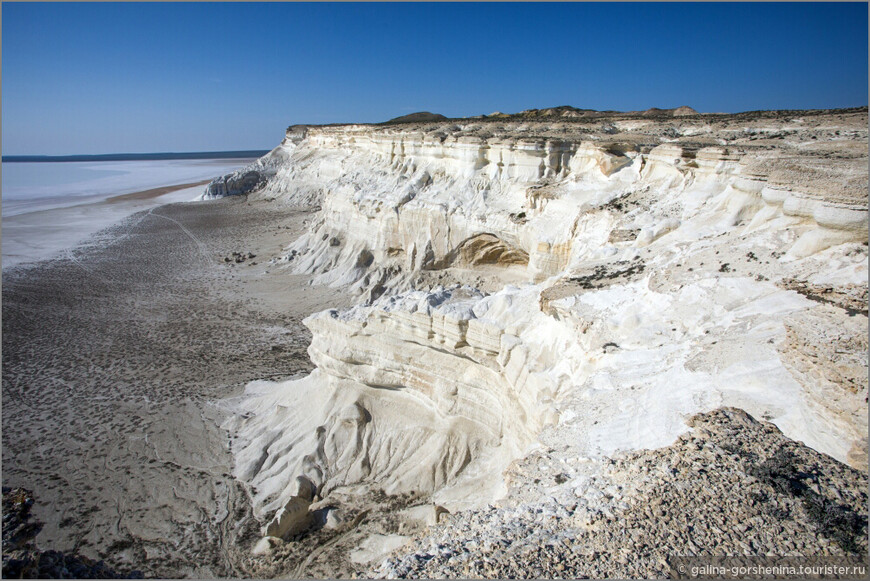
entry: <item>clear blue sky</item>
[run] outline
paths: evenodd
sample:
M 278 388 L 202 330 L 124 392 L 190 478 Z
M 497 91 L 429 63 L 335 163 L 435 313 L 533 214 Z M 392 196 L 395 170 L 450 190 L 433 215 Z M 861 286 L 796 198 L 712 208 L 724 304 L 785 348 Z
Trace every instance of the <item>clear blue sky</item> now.
M 582 108 L 628 110 L 689 105 L 703 112 L 798 108 L 830 108 L 868 105 L 868 12 L 867 3 L 673 4 L 624 3 L 501 4 L 93 3 L 2 3 L 2 145 L 4 154 L 38 154 L 267 149 L 279 143 L 286 126 L 297 123 L 376 122 L 423 109 L 456 117 L 570 104 Z

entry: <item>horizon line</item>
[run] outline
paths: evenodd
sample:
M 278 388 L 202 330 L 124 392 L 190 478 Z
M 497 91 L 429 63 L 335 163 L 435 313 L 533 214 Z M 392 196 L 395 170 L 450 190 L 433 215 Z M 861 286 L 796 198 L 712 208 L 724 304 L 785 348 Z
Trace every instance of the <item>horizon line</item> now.
M 251 157 L 261 157 L 272 149 L 246 149 L 244 150 L 196 151 L 178 152 L 135 152 L 88 154 L 65 154 L 61 155 L 27 154 L 2 155 L 2 162 L 64 162 L 87 161 L 127 161 L 150 160 L 191 159 L 225 159 Z

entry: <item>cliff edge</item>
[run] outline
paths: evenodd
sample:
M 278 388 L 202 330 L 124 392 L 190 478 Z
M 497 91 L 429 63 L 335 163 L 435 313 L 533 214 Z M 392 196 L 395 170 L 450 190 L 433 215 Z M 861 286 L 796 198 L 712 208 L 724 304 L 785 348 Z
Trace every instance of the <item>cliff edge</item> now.
M 314 337 L 308 352 L 317 368 L 310 376 L 284 383 L 254 382 L 226 427 L 233 432 L 238 477 L 252 486 L 256 514 L 268 524 L 260 552 L 275 553 L 285 540 L 315 526 L 352 527 L 348 502 L 372 503 L 377 494 L 413 499 L 435 516 L 398 518 L 394 531 L 357 539 L 350 562 L 386 574 L 435 574 L 404 561 L 377 569 L 384 556 L 438 521 L 438 509 L 454 514 L 523 500 L 517 479 L 530 486 L 559 461 L 601 462 L 684 443 L 698 414 L 725 407 L 742 409 L 865 479 L 867 468 L 867 338 L 868 138 L 866 109 L 704 115 L 682 107 L 638 113 L 587 112 L 569 107 L 460 120 L 408 120 L 401 124 L 291 127 L 281 145 L 247 169 L 211 182 L 203 198 L 239 193 L 314 212 L 306 234 L 288 244 L 277 266 L 309 275 L 314 284 L 340 286 L 358 293 L 358 305 L 346 311 L 324 311 L 305 320 Z M 574 477 L 556 480 L 544 494 L 558 497 L 578 488 Z M 865 496 L 851 505 L 867 522 Z M 542 468 L 528 464 L 535 453 Z

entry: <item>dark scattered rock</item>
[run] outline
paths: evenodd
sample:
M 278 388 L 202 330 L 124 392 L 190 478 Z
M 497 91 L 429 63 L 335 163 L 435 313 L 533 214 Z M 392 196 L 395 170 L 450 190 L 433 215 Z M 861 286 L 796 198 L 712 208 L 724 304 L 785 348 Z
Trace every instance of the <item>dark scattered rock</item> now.
M 361 268 L 368 268 L 373 264 L 374 260 L 374 256 L 369 250 L 365 249 L 361 251 L 357 258 L 356 267 Z
M 606 210 L 622 212 L 628 212 L 644 205 L 643 195 L 647 193 L 648 188 L 644 188 L 639 191 L 631 191 L 613 199 L 601 206 L 601 210 Z
M 857 554 L 861 551 L 861 539 L 866 538 L 867 524 L 867 516 L 856 512 L 855 507 L 844 505 L 810 488 L 811 483 L 818 487 L 818 471 L 816 466 L 803 464 L 787 446 L 783 445 L 769 458 L 751 470 L 751 474 L 774 487 L 781 494 L 786 494 L 800 499 L 809 517 L 815 524 L 820 533 L 836 541 L 845 552 Z
M 576 294 L 581 290 L 597 289 L 616 284 L 631 282 L 644 272 L 646 266 L 639 257 L 632 261 L 618 261 L 611 263 L 598 265 L 589 273 L 568 278 L 544 289 L 540 294 L 539 305 L 541 311 L 553 315 L 550 303 L 564 297 Z
M 269 174 L 261 169 L 252 169 L 245 168 L 217 178 L 209 183 L 204 194 L 205 199 L 210 199 L 247 194 L 262 188 L 268 180 Z
M 21 547 L 27 545 L 41 530 L 43 524 L 36 522 L 29 522 L 31 508 L 34 503 L 34 498 L 30 492 L 22 488 L 12 489 L 4 486 L 2 492 L 3 496 L 2 503 L 3 514 L 2 518 L 3 540 L 4 551 Z
M 813 284 L 808 282 L 792 278 L 784 278 L 776 285 L 781 288 L 798 292 L 807 298 L 816 302 L 829 304 L 844 309 L 849 315 L 863 314 L 868 315 L 868 287 L 864 285 L 845 285 L 837 288 L 830 286 Z
M 36 547 L 35 538 L 42 527 L 41 523 L 32 521 L 30 512 L 34 502 L 33 494 L 26 489 L 2 487 L 3 535 L 2 574 L 4 578 L 49 578 L 72 579 L 109 579 L 126 578 L 139 579 L 143 578 L 142 572 L 136 570 L 120 573 L 110 568 L 102 561 L 95 561 L 84 556 L 51 550 L 41 550 Z
M 609 265 L 597 265 L 591 273 L 575 277 L 568 278 L 568 282 L 576 284 L 579 288 L 586 289 L 594 289 L 608 286 L 617 280 L 632 280 L 632 278 L 644 272 L 645 266 L 643 262 L 638 259 L 623 268 L 609 268 Z
M 509 213 L 509 217 L 512 222 L 516 224 L 523 224 L 527 222 L 526 212 L 519 212 L 517 213 Z
M 255 258 L 257 256 L 251 252 L 244 253 L 244 252 L 233 251 L 230 255 L 223 258 L 224 263 L 233 263 L 238 264 L 243 263 L 247 260 Z M 253 265 L 254 263 L 250 263 Z

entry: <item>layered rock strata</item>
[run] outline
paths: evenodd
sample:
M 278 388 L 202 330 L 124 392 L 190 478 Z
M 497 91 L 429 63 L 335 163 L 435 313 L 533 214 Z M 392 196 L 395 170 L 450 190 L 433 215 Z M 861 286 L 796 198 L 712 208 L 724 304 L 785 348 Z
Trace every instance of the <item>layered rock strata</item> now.
M 646 215 L 637 226 L 636 245 L 644 245 L 674 228 L 699 202 L 714 198 L 723 215 L 721 227 L 766 223 L 777 216 L 791 218 L 801 235 L 788 246 L 789 257 L 802 258 L 836 244 L 867 238 L 865 144 L 856 139 L 845 142 L 840 152 L 797 141 L 776 148 L 732 141 L 730 131 L 687 121 L 674 133 L 688 137 L 664 144 L 653 123 L 617 135 L 586 133 L 584 125 L 502 124 L 466 122 L 386 127 L 358 126 L 291 128 L 282 144 L 254 165 L 209 184 L 205 197 L 252 192 L 259 196 L 278 197 L 295 204 L 324 206 L 310 233 L 293 246 L 296 269 L 317 274 L 320 284 L 359 284 L 361 289 L 380 292 L 385 278 L 393 278 L 395 274 L 442 268 L 454 263 L 465 245 L 484 235 L 503 249 L 485 259 L 494 264 L 524 264 L 530 277 L 539 280 L 560 272 L 600 243 L 577 236 L 590 227 L 591 210 L 638 191 L 667 191 L 673 216 Z
M 305 322 L 314 334 L 309 353 L 318 370 L 304 378 L 280 384 L 254 382 L 229 425 L 236 437 L 237 475 L 254 486 L 257 512 L 265 521 L 299 494 L 297 476 L 311 483 L 315 503 L 345 491 L 425 494 L 451 511 L 483 505 L 506 493 L 502 471 L 540 445 L 540 433 L 549 430 L 586 457 L 605 458 L 622 451 L 666 446 L 689 430 L 687 418 L 726 404 L 773 422 L 786 436 L 866 471 L 867 425 L 867 116 L 865 111 L 776 113 L 729 117 L 688 114 L 667 120 L 642 116 L 571 122 L 467 120 L 381 126 L 295 127 L 281 145 L 250 169 L 261 178 L 239 178 L 247 195 L 289 205 L 319 208 L 305 236 L 289 242 L 282 263 L 295 272 L 311 274 L 313 283 L 347 287 L 361 295 L 357 308 L 315 314 Z M 818 288 L 825 297 L 863 297 L 839 304 L 799 290 Z M 229 194 L 232 187 L 210 186 L 207 195 Z

